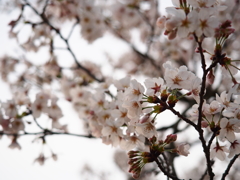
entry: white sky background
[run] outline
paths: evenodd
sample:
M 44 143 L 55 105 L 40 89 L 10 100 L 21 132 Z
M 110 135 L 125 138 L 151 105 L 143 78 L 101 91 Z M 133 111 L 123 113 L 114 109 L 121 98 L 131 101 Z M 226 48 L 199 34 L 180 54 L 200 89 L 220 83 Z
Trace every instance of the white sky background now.
M 56 163 L 51 159 L 46 161 L 45 165 L 43 166 L 38 165 L 37 163 L 33 164 L 33 160 L 38 156 L 41 151 L 42 146 L 41 143 L 32 143 L 33 136 L 26 137 L 28 136 L 21 137 L 19 141 L 22 146 L 22 150 L 10 150 L 8 147 L 10 141 L 5 135 L 0 141 L 0 179 L 7 180 L 44 180 L 84 180 L 80 173 L 82 168 L 85 163 L 89 163 L 90 167 L 99 174 L 102 171 L 108 173 L 106 180 L 124 180 L 125 177 L 112 161 L 113 147 L 102 144 L 100 140 L 89 139 L 70 136 L 59 135 L 57 136 L 47 137 L 47 141 L 53 152 L 59 155 L 59 159 Z M 9 27 L 6 25 L 12 20 L 18 16 L 18 12 L 13 12 L 7 15 L 3 14 L 0 14 L 0 37 L 1 41 L 0 46 L 0 57 L 4 54 L 15 55 L 23 54 L 16 44 L 13 40 L 9 40 L 8 35 Z M 82 51 L 77 47 L 72 45 L 73 50 L 79 58 L 79 51 L 81 51 L 81 58 L 93 58 L 98 57 L 105 65 L 103 50 L 106 47 L 102 47 L 102 41 L 100 42 L 94 43 L 94 47 L 88 45 L 83 41 L 80 46 L 85 49 Z M 80 123 L 76 122 L 78 118 L 75 112 L 71 108 L 70 104 L 66 103 L 64 106 L 65 112 L 65 118 L 68 122 L 72 131 L 72 132 L 80 134 L 79 130 L 80 128 Z M 0 82 L 1 91 L 0 98 L 3 102 L 11 97 L 9 88 Z M 172 5 L 170 0 L 161 0 L 161 11 L 164 7 Z M 116 55 L 120 52 L 113 46 L 109 46 L 106 48 L 112 52 L 111 55 Z M 110 38 L 105 39 L 106 44 L 112 44 L 112 39 Z M 37 56 L 39 60 L 47 58 L 42 54 L 41 56 Z M 124 50 L 128 50 L 124 43 L 120 47 Z M 75 28 L 75 33 L 79 33 L 79 29 Z M 36 55 L 33 54 L 28 57 L 32 57 L 36 58 Z M 74 40 L 76 38 L 73 37 L 70 39 Z M 62 63 L 66 62 L 64 58 Z M 46 153 L 48 152 L 48 148 L 46 148 Z M 93 48 L 95 52 L 91 52 Z M 95 180 L 91 178 L 90 180 Z

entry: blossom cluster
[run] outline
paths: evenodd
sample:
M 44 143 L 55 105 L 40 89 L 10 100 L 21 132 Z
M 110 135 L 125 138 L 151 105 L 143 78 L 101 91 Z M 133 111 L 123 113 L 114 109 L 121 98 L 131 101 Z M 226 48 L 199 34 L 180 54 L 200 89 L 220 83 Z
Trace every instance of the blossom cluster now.
M 60 123 L 64 112 L 59 105 L 59 99 L 70 102 L 84 124 L 86 134 L 78 136 L 90 138 L 94 137 L 101 138 L 103 143 L 129 151 L 129 158 L 130 172 L 135 178 L 139 177 L 144 165 L 155 161 L 164 173 L 164 162 L 168 165 L 167 158 L 163 157 L 162 163 L 158 164 L 158 159 L 168 153 L 177 153 L 184 156 L 188 156 L 190 147 L 186 142 L 176 143 L 177 135 L 173 134 L 168 135 L 165 140 L 158 140 L 165 136 L 165 131 L 157 126 L 164 120 L 158 116 L 166 111 L 173 113 L 179 120 L 165 129 L 172 130 L 176 133 L 180 132 L 179 124 L 186 124 L 186 128 L 193 128 L 198 133 L 201 145 L 206 156 L 208 174 L 213 178 L 210 161 L 216 157 L 221 160 L 238 156 L 240 152 L 240 142 L 238 134 L 240 130 L 240 104 L 238 66 L 240 45 L 238 41 L 239 37 L 239 17 L 235 17 L 240 11 L 235 7 L 239 2 L 232 0 L 227 1 L 205 0 L 172 0 L 174 7 L 165 8 L 168 15 L 162 17 L 158 11 L 158 1 L 141 0 L 103 1 L 71 0 L 38 2 L 36 7 L 26 0 L 21 6 L 21 13 L 17 19 L 9 23 L 10 29 L 10 37 L 15 38 L 21 47 L 27 52 L 39 52 L 43 46 L 48 47 L 49 56 L 46 62 L 40 65 L 36 65 L 30 61 L 29 57 L 13 58 L 6 56 L 0 59 L 0 68 L 1 78 L 10 85 L 13 95 L 12 99 L 1 103 L 0 110 L 0 135 L 6 135 L 12 138 L 10 148 L 22 148 L 17 140 L 22 135 L 31 134 L 26 130 L 33 122 L 42 131 L 34 134 L 46 144 L 46 136 L 59 133 L 68 134 L 66 125 Z M 80 59 L 74 52 L 70 44 L 75 27 L 79 27 L 81 39 L 89 43 L 93 43 L 109 33 L 114 35 L 129 46 L 132 49 L 116 62 L 107 54 L 107 59 L 113 64 L 112 73 L 120 69 L 126 73 L 123 79 L 115 79 L 102 72 L 101 67 L 92 62 Z M 60 58 L 56 53 L 62 49 L 67 50 L 71 56 L 74 63 L 65 68 L 60 65 Z M 17 29 L 23 20 L 25 26 L 30 26 L 31 33 L 25 42 L 21 41 L 20 33 L 24 28 Z M 30 8 L 40 21 L 34 22 L 25 15 L 25 7 Z M 63 27 L 64 23 L 72 23 L 71 29 L 67 37 Z M 139 49 L 135 42 L 136 35 L 144 45 L 143 51 Z M 46 159 L 43 151 L 35 161 L 43 164 Z M 49 123 L 46 127 L 39 123 L 41 118 L 46 118 Z M 185 113 L 178 110 L 176 104 L 185 105 Z M 169 176 L 175 175 L 172 167 L 166 169 Z M 59 47 L 59 38 L 65 44 L 65 48 Z M 141 81 L 137 78 L 139 74 L 144 76 L 145 81 Z M 135 79 L 128 75 L 133 74 Z M 57 156 L 52 153 L 53 159 Z M 21 5 L 16 1 L 16 6 Z M 18 68 L 23 70 L 18 72 Z
M 14 94 L 14 98 L 5 102 L 1 102 L 0 120 L 0 124 L 3 132 L 9 134 L 12 139 L 12 143 L 8 147 L 15 148 L 21 148 L 17 141 L 18 135 L 21 132 L 26 133 L 26 123 L 27 125 L 26 117 L 31 115 L 35 121 L 43 114 L 46 114 L 49 118 L 50 123 L 51 121 L 51 129 L 57 129 L 61 131 L 66 132 L 68 126 L 60 124 L 59 119 L 63 116 L 62 111 L 57 103 L 58 98 L 54 96 L 50 97 L 48 93 L 41 92 L 37 94 L 35 99 L 32 103 L 26 93 L 21 91 Z
M 239 141 L 236 134 L 240 132 L 240 116 L 239 108 L 240 102 L 239 89 L 239 85 L 235 85 L 229 92 L 223 91 L 220 96 L 216 94 L 216 100 L 211 101 L 209 104 L 205 102 L 203 105 L 202 112 L 203 117 L 201 123 L 203 128 L 209 128 L 212 132 L 216 134 L 216 143 L 212 147 L 211 154 L 212 158 L 216 157 L 221 160 L 224 160 L 226 157 L 226 153 L 228 153 L 228 157 L 231 158 L 236 154 L 240 154 L 240 146 Z M 192 121 L 197 120 L 199 115 L 198 108 L 199 104 L 194 104 L 189 114 Z M 224 142 L 224 145 L 221 145 L 219 141 Z
M 157 24 L 160 27 L 164 27 L 165 29 L 164 35 L 168 35 L 168 39 L 174 39 L 177 35 L 183 38 L 188 36 L 189 34 L 194 33 L 199 37 L 203 35 L 206 37 L 213 37 L 215 33 L 215 28 L 217 28 L 220 22 L 217 16 L 220 12 L 226 10 L 227 6 L 222 5 L 214 0 L 191 0 L 185 1 L 173 0 L 172 2 L 175 7 L 170 7 L 166 8 L 166 12 L 168 13 L 169 17 L 162 16 L 158 19 Z

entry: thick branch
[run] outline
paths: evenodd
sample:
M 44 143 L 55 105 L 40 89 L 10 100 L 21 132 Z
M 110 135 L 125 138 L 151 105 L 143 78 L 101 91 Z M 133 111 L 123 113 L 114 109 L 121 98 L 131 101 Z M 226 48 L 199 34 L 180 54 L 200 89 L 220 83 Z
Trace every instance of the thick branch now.
M 170 178 L 174 180 L 180 180 L 175 176 L 174 176 L 166 171 L 162 166 L 157 157 L 155 160 L 155 161 L 157 164 L 159 168 L 164 174 L 165 175 Z
M 202 144 L 203 149 L 205 156 L 207 162 L 208 172 L 209 175 L 211 180 L 213 180 L 213 179 L 215 175 L 212 170 L 212 166 L 210 158 L 210 150 L 206 144 L 205 137 L 204 139 L 203 131 L 201 127 L 202 116 L 202 111 L 204 100 L 204 95 L 206 87 L 206 79 L 208 71 L 206 70 L 206 66 L 205 57 L 203 53 L 202 43 L 199 41 L 197 36 L 195 35 L 194 35 L 196 42 L 197 42 L 200 54 L 202 67 L 203 73 L 202 79 L 201 90 L 199 94 L 200 99 L 198 111 L 199 111 L 199 115 L 198 119 L 197 130 L 199 134 L 199 138 Z

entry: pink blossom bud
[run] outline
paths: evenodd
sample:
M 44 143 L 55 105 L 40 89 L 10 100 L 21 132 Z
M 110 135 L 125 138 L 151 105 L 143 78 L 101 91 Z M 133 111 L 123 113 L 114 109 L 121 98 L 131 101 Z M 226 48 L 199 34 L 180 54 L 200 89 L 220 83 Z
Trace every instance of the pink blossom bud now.
M 176 37 L 177 33 L 177 29 L 173 30 L 168 34 L 168 39 L 171 40 L 172 40 Z
M 140 171 L 139 173 L 137 172 L 135 173 L 131 176 L 135 179 L 139 178 L 140 174 Z
M 143 124 L 143 123 L 147 122 L 150 116 L 149 112 L 148 114 L 147 114 L 142 117 L 141 118 L 139 122 L 139 123 Z
M 208 127 L 208 123 L 206 121 L 202 121 L 201 124 L 202 129 L 203 128 L 207 128 Z
M 176 141 L 177 137 L 177 135 L 175 134 L 171 134 L 167 136 L 164 142 L 168 144 L 172 143 L 172 142 Z
M 153 137 L 148 140 L 153 144 L 157 141 L 157 139 L 154 135 Z
M 160 28 L 164 28 L 166 20 L 166 17 L 164 16 L 160 17 L 159 17 L 156 22 L 156 25 Z
M 207 82 L 211 85 L 214 83 L 215 77 L 212 70 L 208 73 L 207 78 Z
M 167 35 L 171 32 L 166 30 L 165 30 L 164 33 L 164 35 Z
M 189 152 L 190 151 L 188 151 L 190 147 L 189 144 L 184 143 L 180 143 L 182 144 L 179 144 L 177 148 L 177 152 L 179 155 L 188 156 Z
M 196 47 L 195 52 L 198 53 L 200 52 L 199 47 Z

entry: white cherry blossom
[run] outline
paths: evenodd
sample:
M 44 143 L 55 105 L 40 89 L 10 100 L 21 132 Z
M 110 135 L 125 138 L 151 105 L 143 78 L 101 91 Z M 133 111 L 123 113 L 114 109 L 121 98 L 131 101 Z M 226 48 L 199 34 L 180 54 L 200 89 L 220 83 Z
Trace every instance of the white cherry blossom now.
M 212 37 L 214 36 L 215 28 L 218 27 L 219 23 L 218 19 L 215 16 L 211 16 L 211 15 L 208 9 L 204 8 L 202 9 L 200 9 L 198 16 L 198 22 L 197 26 L 196 31 L 195 30 L 197 36 L 199 37 L 203 34 L 208 37 Z
M 137 123 L 136 126 L 136 131 L 137 133 L 142 135 L 148 138 L 152 138 L 153 136 L 157 136 L 157 132 L 156 129 L 155 124 L 149 121 L 142 123 Z
M 227 118 L 222 118 L 220 122 L 220 126 L 221 128 L 220 132 L 219 137 L 220 140 L 224 140 L 225 138 L 231 142 L 235 141 L 236 140 L 235 133 L 239 133 L 240 131 L 239 126 L 240 128 L 240 121 L 236 119 L 232 119 L 228 120 Z
M 189 144 L 185 143 L 182 143 L 178 145 L 177 148 L 177 152 L 179 155 L 188 156 L 190 147 Z
M 144 83 L 145 83 L 146 89 L 147 89 L 146 94 L 147 95 L 151 96 L 156 95 L 161 92 L 161 90 L 165 89 L 167 87 L 164 85 L 164 81 L 163 79 L 159 77 L 160 78 L 152 78 L 146 79 Z
M 219 143 L 216 143 L 216 146 L 212 146 L 211 150 L 210 155 L 211 158 L 215 158 L 215 157 L 222 161 L 226 159 L 226 153 L 230 152 L 229 151 L 225 146 L 220 146 Z
M 235 141 L 231 143 L 231 145 L 229 149 L 229 153 L 228 158 L 232 158 L 233 156 L 240 153 L 240 141 L 239 140 L 235 140 Z
M 141 100 L 144 92 L 144 87 L 138 82 L 134 79 L 135 80 L 131 80 L 130 85 L 130 87 L 126 89 L 125 96 L 126 94 L 126 100 L 131 101 L 137 101 Z
M 126 139 L 121 141 L 120 146 L 121 148 L 125 150 L 129 150 L 133 149 L 137 147 L 139 148 L 140 146 L 140 148 L 144 147 L 145 137 L 142 135 L 137 135 L 139 136 L 133 135 L 131 136 L 126 136 Z

